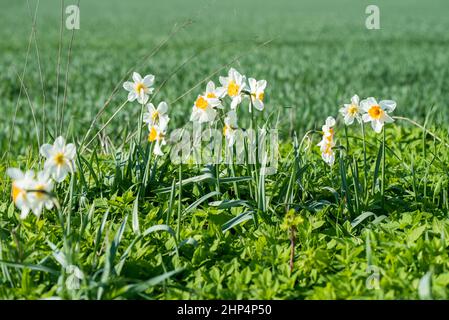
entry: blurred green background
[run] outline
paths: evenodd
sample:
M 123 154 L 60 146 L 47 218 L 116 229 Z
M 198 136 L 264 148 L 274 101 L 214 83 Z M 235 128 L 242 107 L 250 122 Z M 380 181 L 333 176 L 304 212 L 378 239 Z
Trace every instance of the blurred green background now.
M 294 130 L 302 132 L 320 125 L 327 115 L 336 115 L 339 107 L 354 94 L 398 101 L 397 115 L 409 116 L 422 122 L 433 106 L 433 123 L 443 124 L 448 122 L 449 80 L 448 74 L 449 58 L 449 3 L 443 0 L 421 1 L 406 0 L 394 1 L 286 1 L 261 1 L 151 0 L 106 0 L 86 1 L 80 0 L 80 29 L 74 32 L 64 123 L 64 128 L 75 138 L 83 135 L 94 116 L 103 105 L 127 71 L 158 46 L 176 26 L 187 25 L 169 39 L 165 46 L 149 59 L 137 65 L 136 72 L 156 74 L 156 87 L 166 82 L 154 99 L 156 103 L 162 100 L 171 102 L 171 128 L 187 123 L 194 98 L 204 89 L 204 84 L 179 99 L 184 93 L 220 68 L 230 63 L 243 74 L 268 81 L 266 117 L 272 111 L 280 115 L 285 135 Z M 61 19 L 61 2 L 54 0 L 24 0 L 14 1 L 0 0 L 0 102 L 1 109 L 0 149 L 6 150 L 11 135 L 15 154 L 36 143 L 30 105 L 24 93 L 19 101 L 15 130 L 11 131 L 20 85 L 17 74 L 21 74 L 27 61 L 24 80 L 40 129 L 52 134 L 55 126 L 56 77 Z M 139 107 L 129 103 L 107 129 L 112 139 L 121 139 L 120 130 L 127 126 L 134 130 Z M 61 53 L 60 102 L 63 94 L 68 52 L 73 32 L 64 28 Z M 380 30 L 367 30 L 365 26 L 365 7 L 374 3 L 380 7 Z M 126 98 L 126 92 L 120 89 L 109 105 L 97 128 L 107 119 Z M 37 9 L 36 39 L 29 42 L 36 5 Z M 218 83 L 218 76 L 227 72 L 227 66 L 211 78 Z M 64 0 L 64 7 L 78 2 Z M 38 55 L 42 72 L 43 86 L 40 79 Z

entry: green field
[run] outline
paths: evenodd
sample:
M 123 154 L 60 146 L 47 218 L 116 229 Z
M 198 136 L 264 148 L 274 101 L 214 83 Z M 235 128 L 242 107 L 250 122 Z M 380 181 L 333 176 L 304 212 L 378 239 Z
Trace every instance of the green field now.
M 365 29 L 365 8 L 373 1 L 288 1 L 110 0 L 80 1 L 80 29 L 73 32 L 61 26 L 61 2 L 52 0 L 0 1 L 0 165 L 0 299 L 38 299 L 59 297 L 65 299 L 449 299 L 449 112 L 449 25 L 447 1 L 375 1 L 380 9 L 380 30 Z M 177 128 L 191 129 L 189 118 L 196 97 L 203 92 L 207 82 L 226 75 L 231 66 L 249 77 L 268 80 L 264 109 L 251 121 L 245 101 L 240 108 L 239 127 L 248 128 L 255 123 L 278 129 L 280 157 L 277 174 L 262 177 L 256 165 L 174 165 L 169 158 L 170 142 L 164 147 L 165 155 L 158 158 L 150 156 L 148 140 L 137 138 L 141 108 L 137 102 L 127 102 L 122 83 L 131 79 L 132 71 L 155 75 L 155 94 L 151 95 L 152 103 L 169 102 L 169 132 Z M 43 169 L 44 159 L 39 154 L 39 147 L 60 135 L 77 145 L 76 172 L 54 188 L 54 195 L 62 208 L 44 211 L 38 219 L 32 214 L 22 220 L 11 198 L 11 180 L 6 173 L 7 168 Z M 385 134 L 375 134 L 368 123 L 364 140 L 359 124 L 346 127 L 337 110 L 356 93 L 361 97 L 396 100 L 395 123 L 384 126 Z M 319 148 L 321 126 L 328 115 L 336 118 L 336 160 L 332 168 L 322 161 Z M 73 275 L 74 266 L 82 273 L 76 290 L 66 284 Z M 238 216 L 251 219 L 235 221 Z

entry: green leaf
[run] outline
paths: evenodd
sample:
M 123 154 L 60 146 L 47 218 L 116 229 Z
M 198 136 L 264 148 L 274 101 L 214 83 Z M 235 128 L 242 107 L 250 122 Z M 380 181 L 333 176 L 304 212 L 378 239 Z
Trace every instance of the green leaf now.
M 245 212 L 229 220 L 229 221 L 222 225 L 222 231 L 223 233 L 236 226 L 248 220 L 253 219 L 253 212 L 251 211 L 247 211 L 249 212 Z
M 351 222 L 351 226 L 354 228 L 366 219 L 371 216 L 377 216 L 372 212 L 364 212 L 357 217 Z
M 407 237 L 407 242 L 410 243 L 414 243 L 422 234 L 425 230 L 427 226 L 425 225 L 418 227 L 411 231 Z

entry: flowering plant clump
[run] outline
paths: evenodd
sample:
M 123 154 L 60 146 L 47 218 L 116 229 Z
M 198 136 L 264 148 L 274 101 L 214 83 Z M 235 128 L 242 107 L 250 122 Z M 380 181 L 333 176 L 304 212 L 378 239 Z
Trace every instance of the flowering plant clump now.
M 42 145 L 40 150 L 42 156 L 46 158 L 44 169 L 36 174 L 31 170 L 24 172 L 17 168 L 9 168 L 7 171 L 8 176 L 13 180 L 11 193 L 13 201 L 16 206 L 21 212 L 20 218 L 25 219 L 31 210 L 38 218 L 40 216 L 44 208 L 51 210 L 54 205 L 54 197 L 52 193 L 54 182 L 59 183 L 63 182 L 68 173 L 74 173 L 76 168 L 74 159 L 76 155 L 76 148 L 74 144 L 65 144 L 65 139 L 60 135 L 55 141 L 53 145 L 47 144 Z
M 142 122 L 146 124 L 148 128 L 148 142 L 153 143 L 153 155 L 160 156 L 164 155 L 161 147 L 166 144 L 165 138 L 168 125 L 170 119 L 168 115 L 168 104 L 162 100 L 156 108 L 151 102 L 147 103 L 149 99 L 149 94 L 153 94 L 154 88 L 150 87 L 153 86 L 155 81 L 155 75 L 147 75 L 142 79 L 139 73 L 135 72 L 133 74 L 133 82 L 126 81 L 123 85 L 125 90 L 129 91 L 128 97 L 128 101 L 132 102 L 137 99 L 137 102 L 147 107 L 147 112 L 143 113 L 142 118 Z M 140 130 L 139 132 L 139 140 L 140 138 Z
M 208 82 L 204 93 L 198 96 L 193 105 L 190 121 L 198 123 L 213 123 L 216 119 L 218 113 L 223 127 L 223 134 L 229 147 L 233 146 L 236 138 L 235 130 L 239 128 L 238 123 L 238 108 L 244 100 L 248 100 L 249 104 L 249 112 L 252 113 L 254 108 L 260 111 L 264 110 L 265 89 L 267 85 L 267 80 L 257 80 L 253 78 L 248 78 L 233 68 L 230 68 L 227 76 L 220 76 L 219 81 L 221 86 L 217 87 L 213 81 Z M 230 107 L 226 111 L 226 105 Z
M 392 100 L 383 100 L 379 102 L 374 98 L 370 97 L 361 101 L 358 95 L 354 95 L 351 99 L 351 102 L 339 109 L 339 112 L 343 118 L 345 125 L 349 126 L 353 124 L 355 119 L 361 125 L 363 131 L 363 123 L 370 122 L 373 130 L 377 133 L 381 133 L 385 123 L 391 123 L 395 120 L 388 115 L 396 109 L 396 102 Z M 328 117 L 322 128 L 323 135 L 323 139 L 318 145 L 320 149 L 323 160 L 329 165 L 333 165 L 335 160 L 335 153 L 333 149 L 336 145 L 334 139 L 334 127 L 336 124 L 336 120 L 332 117 Z

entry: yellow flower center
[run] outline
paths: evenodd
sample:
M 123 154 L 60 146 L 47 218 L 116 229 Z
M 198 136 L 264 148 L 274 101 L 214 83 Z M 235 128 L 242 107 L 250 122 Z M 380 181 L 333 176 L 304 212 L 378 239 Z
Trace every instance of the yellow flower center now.
M 153 141 L 157 140 L 157 138 L 158 134 L 156 129 L 154 128 L 156 127 L 152 127 L 150 130 L 149 136 L 148 137 L 148 141 L 151 142 L 155 142 Z
M 259 93 L 258 99 L 261 101 L 265 100 L 264 99 L 264 92 L 260 92 L 262 93 Z
M 239 92 L 240 87 L 234 81 L 230 81 L 228 85 L 228 95 L 231 97 L 235 97 Z
M 61 152 L 60 152 L 56 154 L 54 158 L 55 163 L 59 166 L 63 165 L 65 162 L 65 157 L 63 153 Z
M 145 93 L 146 88 L 147 89 L 145 85 L 142 83 L 140 82 L 136 84 L 135 89 L 138 94 L 140 94 L 140 93 L 142 89 Z
M 23 196 L 27 193 L 24 190 L 18 187 L 17 186 L 14 182 L 12 185 L 12 194 L 13 202 L 16 203 L 19 197 Z
M 196 107 L 201 109 L 204 110 L 208 107 L 208 103 L 207 101 L 203 96 L 199 96 L 195 103 Z
M 157 111 L 153 112 L 152 117 L 153 121 L 157 121 L 159 118 L 159 113 L 160 112 Z
M 368 111 L 368 115 L 369 113 L 370 117 L 377 120 L 380 119 L 383 113 L 383 111 L 381 107 L 377 105 L 373 105 Z
M 358 106 L 357 106 L 353 104 L 348 108 L 348 114 L 354 117 L 355 116 L 356 116 L 359 110 Z
M 207 94 L 207 98 L 216 98 L 216 95 L 213 93 L 211 92 Z

